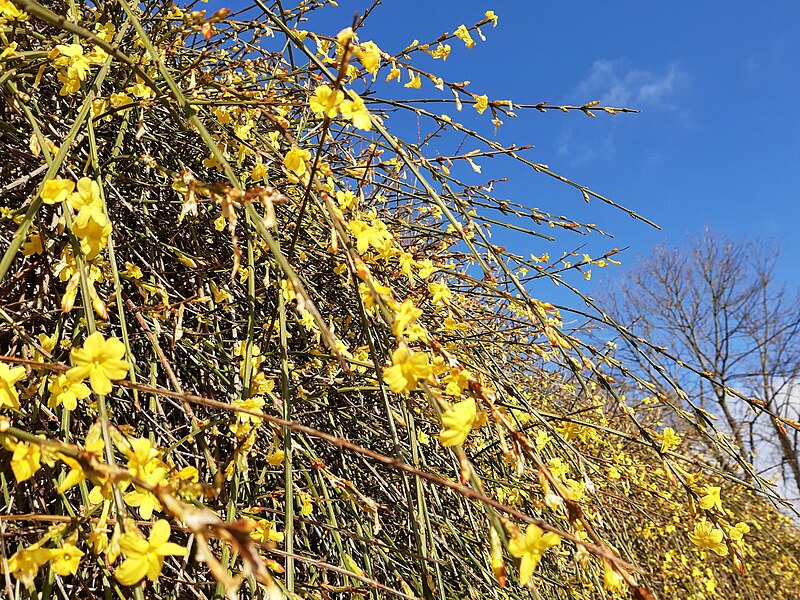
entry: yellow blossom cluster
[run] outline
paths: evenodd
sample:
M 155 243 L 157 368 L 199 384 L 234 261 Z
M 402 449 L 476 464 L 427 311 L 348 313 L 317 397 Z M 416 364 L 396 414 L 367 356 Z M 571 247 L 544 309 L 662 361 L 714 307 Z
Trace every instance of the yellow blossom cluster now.
M 82 45 L 78 43 L 56 45 L 48 54 L 48 58 L 57 70 L 57 77 L 62 86 L 59 93 L 63 95 L 70 95 L 78 92 L 86 79 L 92 65 L 102 64 L 108 56 L 106 52 L 98 46 L 94 46 L 90 52 L 86 53 Z M 115 29 L 113 23 L 97 24 L 95 35 L 104 41 L 109 42 L 113 36 Z
M 341 90 L 333 90 L 325 83 L 316 88 L 309 101 L 309 107 L 314 113 L 323 115 L 326 119 L 334 119 L 339 114 L 350 121 L 357 129 L 369 131 L 372 127 L 370 114 L 362 98 L 352 91 L 348 92 L 349 98 L 345 99 L 345 93 Z
M 80 242 L 82 252 L 87 260 L 94 260 L 106 246 L 113 228 L 105 213 L 105 209 L 98 183 L 86 176 L 78 180 L 77 185 L 71 180 L 58 178 L 47 180 L 42 189 L 41 197 L 43 202 L 47 204 L 54 204 L 66 202 L 71 209 L 76 213 L 72 223 L 72 230 Z

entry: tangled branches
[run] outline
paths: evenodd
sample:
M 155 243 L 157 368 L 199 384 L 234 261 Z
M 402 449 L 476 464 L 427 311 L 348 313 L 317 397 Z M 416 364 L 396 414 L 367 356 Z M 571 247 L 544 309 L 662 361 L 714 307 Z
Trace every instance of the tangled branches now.
M 5 460 L 13 471 L 2 480 L 8 515 L 2 523 L 7 593 L 96 596 L 221 597 L 463 597 L 516 597 L 524 588 L 554 598 L 671 594 L 699 598 L 724 590 L 728 597 L 767 589 L 745 562 L 780 564 L 787 578 L 769 583 L 777 596 L 798 583 L 797 536 L 763 497 L 769 490 L 757 475 L 716 474 L 692 445 L 692 435 L 715 439 L 720 451 L 739 456 L 707 420 L 685 411 L 683 400 L 624 368 L 611 345 L 596 349 L 563 319 L 564 310 L 530 295 L 534 282 L 614 264 L 615 249 L 598 258 L 571 251 L 552 263 L 547 253 L 527 259 L 489 241 L 493 225 L 555 244 L 555 234 L 603 234 L 592 226 L 493 196 L 495 181 L 467 184 L 452 173 L 482 157 L 504 156 L 575 188 L 582 198 L 616 203 L 522 156 L 525 147 L 504 147 L 454 120 L 393 96 L 393 86 L 447 88 L 458 112 L 466 105 L 498 126 L 516 110 L 511 100 L 494 100 L 418 67 L 425 53 L 435 61 L 471 47 L 499 20 L 491 10 L 476 24 L 391 54 L 357 35 L 364 19 L 332 37 L 300 29 L 325 3 L 302 3 L 291 9 L 267 3 L 212 14 L 163 3 L 135 6 L 125 1 L 42 5 L 32 0 L 0 0 L 2 113 L 2 211 L 0 408 Z M 407 142 L 387 127 L 404 113 L 423 119 L 432 130 L 421 145 Z M 591 102 L 573 106 L 530 105 L 536 111 L 632 112 Z M 447 135 L 471 139 L 483 149 L 467 153 L 447 147 Z M 716 571 L 695 570 L 714 553 Z M 599 312 L 594 321 L 615 325 Z

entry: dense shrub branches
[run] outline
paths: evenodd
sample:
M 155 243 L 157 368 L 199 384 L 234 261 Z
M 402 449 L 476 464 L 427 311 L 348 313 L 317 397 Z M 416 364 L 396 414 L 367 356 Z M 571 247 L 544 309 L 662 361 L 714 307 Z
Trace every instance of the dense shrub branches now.
M 560 309 L 529 294 L 534 282 L 612 265 L 615 250 L 597 258 L 564 249 L 562 237 L 597 228 L 493 196 L 494 182 L 461 181 L 456 174 L 483 156 L 505 156 L 575 188 L 583 198 L 615 203 L 459 123 L 396 96 L 398 86 L 448 88 L 455 110 L 474 110 L 496 128 L 515 114 L 512 102 L 491 99 L 416 65 L 468 51 L 499 21 L 491 10 L 475 25 L 390 55 L 355 30 L 306 32 L 303 21 L 335 7 L 305 2 L 294 8 L 262 3 L 213 15 L 164 3 L 39 4 L 30 0 L 0 0 L 2 35 L 2 212 L 0 405 L 7 474 L 2 483 L 8 518 L 3 520 L 8 594 L 160 596 L 377 597 L 516 597 L 524 590 L 554 598 L 651 595 L 751 597 L 769 585 L 777 596 L 797 585 L 796 532 L 770 507 L 766 482 L 716 471 L 691 441 L 694 435 L 728 450 L 731 443 L 616 358 L 613 345 L 596 348 L 583 340 L 584 328 L 567 327 Z M 491 228 L 526 232 L 556 255 L 520 256 L 490 241 Z M 387 128 L 405 114 L 421 118 L 429 135 L 422 144 L 408 143 Z M 533 105 L 538 111 L 628 112 L 591 103 L 573 106 Z M 465 135 L 483 149 L 465 154 L 458 146 Z M 767 565 L 786 574 L 765 584 Z

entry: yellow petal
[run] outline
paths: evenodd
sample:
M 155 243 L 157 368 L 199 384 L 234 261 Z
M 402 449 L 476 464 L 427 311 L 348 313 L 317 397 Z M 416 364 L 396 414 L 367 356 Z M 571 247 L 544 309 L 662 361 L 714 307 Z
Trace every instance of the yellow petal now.
M 143 579 L 148 572 L 149 564 L 145 554 L 134 558 L 128 558 L 117 568 L 114 575 L 118 582 L 125 586 L 130 586 L 134 585 Z

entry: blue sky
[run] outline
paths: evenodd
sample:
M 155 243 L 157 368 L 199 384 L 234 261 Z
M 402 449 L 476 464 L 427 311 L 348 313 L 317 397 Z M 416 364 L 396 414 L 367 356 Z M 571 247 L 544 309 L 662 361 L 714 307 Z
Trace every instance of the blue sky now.
M 475 24 L 489 8 L 500 16 L 498 28 L 482 27 L 487 40 L 468 50 L 456 39 L 447 63 L 422 57 L 420 64 L 450 81 L 470 80 L 472 92 L 519 103 L 582 103 L 593 100 L 640 109 L 641 115 L 599 115 L 594 120 L 577 113 L 518 111 L 518 119 L 508 119 L 495 136 L 488 111 L 480 118 L 469 107 L 457 114 L 452 106 L 437 105 L 436 112 L 447 112 L 500 143 L 537 146 L 526 156 L 631 208 L 662 226 L 663 232 L 651 228 L 597 202 L 586 207 L 579 194 L 552 180 L 503 160 L 482 160 L 483 174 L 471 183 L 509 175 L 511 182 L 495 188 L 496 194 L 554 213 L 593 222 L 616 238 L 595 240 L 588 248 L 597 254 L 615 247 L 628 247 L 621 260 L 629 268 L 657 242 L 679 245 L 688 234 L 701 235 L 706 226 L 737 239 L 744 235 L 781 242 L 783 254 L 778 273 L 791 286 L 800 284 L 795 264 L 800 248 L 794 225 L 800 220 L 800 182 L 797 177 L 800 152 L 800 111 L 794 105 L 800 94 L 800 37 L 795 32 L 800 19 L 800 2 L 781 0 L 759 5 L 739 1 L 707 2 L 676 0 L 667 3 L 609 0 L 595 4 L 511 0 L 492 2 L 386 0 L 372 12 L 359 39 L 374 39 L 386 52 L 396 53 L 416 38 L 427 43 L 463 24 Z M 306 28 L 333 35 L 352 22 L 353 14 L 371 3 L 366 0 L 339 0 L 339 8 L 325 7 Z M 569 237 L 550 247 L 529 239 L 500 236 L 494 239 L 524 254 L 550 251 L 552 257 L 585 241 Z M 406 90 L 394 82 L 391 95 L 404 98 L 452 97 L 426 82 L 421 90 Z M 613 273 L 605 269 L 581 286 L 589 291 Z M 396 117 L 387 124 L 396 132 L 417 133 Z M 473 175 L 465 164 L 458 175 L 469 180 Z M 207 8 L 237 5 L 213 0 Z M 464 152 L 478 147 L 467 143 Z
M 467 51 L 456 39 L 448 62 L 427 62 L 450 81 L 471 80 L 471 91 L 517 102 L 581 103 L 593 100 L 641 109 L 641 114 L 589 117 L 555 112 L 518 111 L 519 118 L 507 121 L 495 138 L 502 143 L 535 144 L 531 158 L 645 215 L 663 227 L 661 233 L 597 203 L 585 208 L 580 196 L 543 177 L 497 161 L 484 161 L 484 176 L 511 175 L 512 181 L 497 193 L 553 212 L 590 220 L 616 237 L 592 247 L 598 249 L 628 246 L 623 263 L 631 265 L 655 243 L 680 244 L 687 234 L 701 235 L 706 225 L 735 238 L 745 235 L 781 241 L 783 252 L 780 274 L 792 286 L 799 282 L 794 264 L 800 248 L 795 228 L 800 216 L 800 182 L 797 177 L 800 149 L 800 111 L 793 105 L 800 94 L 800 40 L 794 28 L 800 21 L 800 2 L 772 2 L 756 11 L 754 3 L 675 1 L 664 3 L 613 0 L 600 3 L 410 1 L 386 0 L 373 13 L 360 39 L 374 38 L 385 51 L 396 52 L 415 38 L 428 42 L 463 23 L 474 24 L 490 8 L 500 16 L 498 28 L 482 27 L 488 40 Z M 326 10 L 325 24 L 314 24 L 335 34 L 363 4 L 341 0 L 339 9 Z M 465 110 L 462 116 L 485 134 L 494 134 L 488 118 L 476 119 Z M 450 97 L 428 85 L 407 97 Z M 541 251 L 526 241 L 520 250 Z

